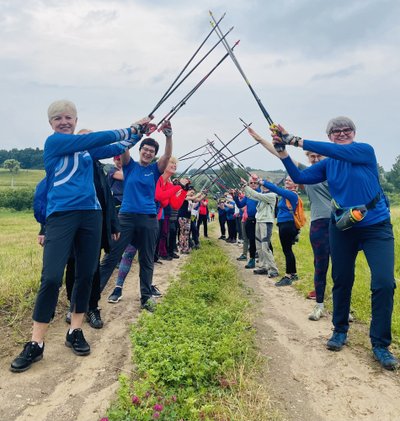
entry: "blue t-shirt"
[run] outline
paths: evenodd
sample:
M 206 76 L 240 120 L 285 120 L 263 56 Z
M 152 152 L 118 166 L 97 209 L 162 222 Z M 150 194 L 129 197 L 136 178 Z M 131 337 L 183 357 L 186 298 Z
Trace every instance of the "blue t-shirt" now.
M 143 166 L 131 158 L 128 164 L 123 166 L 124 180 L 124 194 L 120 211 L 120 213 L 156 214 L 157 214 L 157 210 L 155 200 L 155 189 L 157 181 L 161 175 L 157 163 L 153 163 L 147 166 Z

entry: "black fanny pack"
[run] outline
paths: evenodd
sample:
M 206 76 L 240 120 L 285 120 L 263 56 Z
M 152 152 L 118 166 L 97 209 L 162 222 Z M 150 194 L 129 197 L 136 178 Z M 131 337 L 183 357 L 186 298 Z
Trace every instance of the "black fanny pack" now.
M 333 198 L 332 201 L 332 211 L 334 218 L 335 223 L 337 228 L 342 231 L 347 230 L 351 228 L 355 225 L 363 220 L 366 216 L 369 210 L 375 208 L 381 197 L 380 191 L 368 204 L 345 208 L 341 207 Z

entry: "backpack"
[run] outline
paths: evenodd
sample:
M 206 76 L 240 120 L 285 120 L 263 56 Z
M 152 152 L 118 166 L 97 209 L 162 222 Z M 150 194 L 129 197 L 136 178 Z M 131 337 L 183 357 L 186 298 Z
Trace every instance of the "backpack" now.
M 47 181 L 47 177 L 44 177 L 37 185 L 35 189 L 33 200 L 33 206 L 34 216 L 37 221 L 44 226 L 46 219 L 47 200 L 48 188 Z
M 303 203 L 302 199 L 298 196 L 298 203 L 296 207 L 295 211 L 293 211 L 290 201 L 286 198 L 286 204 L 288 208 L 293 214 L 293 216 L 296 228 L 299 230 L 304 226 L 307 220 L 304 211 Z

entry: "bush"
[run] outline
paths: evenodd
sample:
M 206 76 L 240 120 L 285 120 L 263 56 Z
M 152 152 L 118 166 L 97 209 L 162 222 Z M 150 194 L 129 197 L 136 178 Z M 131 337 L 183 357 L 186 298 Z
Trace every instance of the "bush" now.
M 0 208 L 4 208 L 13 209 L 19 211 L 28 209 L 32 209 L 33 199 L 34 190 L 26 188 L 15 189 L 11 188 L 0 189 Z

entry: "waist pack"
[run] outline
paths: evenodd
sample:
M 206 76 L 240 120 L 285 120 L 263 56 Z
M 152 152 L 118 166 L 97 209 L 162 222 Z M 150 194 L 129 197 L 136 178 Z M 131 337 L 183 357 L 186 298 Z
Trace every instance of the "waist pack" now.
M 373 209 L 376 205 L 380 199 L 380 193 L 378 193 L 368 204 L 364 205 L 354 206 L 356 207 L 343 208 L 332 198 L 332 209 L 336 225 L 337 228 L 342 231 L 348 230 L 358 223 L 362 221 L 366 216 L 369 209 Z

